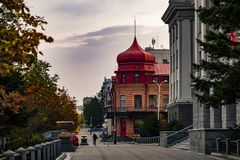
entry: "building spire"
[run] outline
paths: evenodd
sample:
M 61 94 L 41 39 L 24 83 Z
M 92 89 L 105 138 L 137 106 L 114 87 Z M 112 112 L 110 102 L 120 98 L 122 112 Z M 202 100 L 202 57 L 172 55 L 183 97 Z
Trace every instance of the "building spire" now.
M 134 38 L 136 38 L 136 17 L 134 15 Z

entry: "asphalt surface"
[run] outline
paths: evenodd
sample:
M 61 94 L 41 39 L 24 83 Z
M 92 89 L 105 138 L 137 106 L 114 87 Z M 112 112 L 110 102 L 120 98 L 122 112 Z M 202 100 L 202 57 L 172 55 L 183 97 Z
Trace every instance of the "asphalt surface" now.
M 95 147 L 92 142 L 92 137 L 87 130 L 88 129 L 81 129 L 81 131 L 79 135 L 78 135 L 80 140 L 82 135 L 88 136 L 87 137 L 89 145 L 85 146 L 79 146 L 76 151 L 71 153 L 67 153 L 67 158 L 64 159 L 67 160 L 214 160 L 219 159 L 212 156 L 209 156 L 196 153 L 195 152 L 176 149 L 170 148 L 164 148 L 157 145 L 141 145 L 122 143 L 117 143 L 115 146 L 112 142 L 110 143 L 106 143 L 100 142 L 100 138 L 97 139 L 97 144 Z M 96 132 L 98 136 L 99 137 L 99 133 Z

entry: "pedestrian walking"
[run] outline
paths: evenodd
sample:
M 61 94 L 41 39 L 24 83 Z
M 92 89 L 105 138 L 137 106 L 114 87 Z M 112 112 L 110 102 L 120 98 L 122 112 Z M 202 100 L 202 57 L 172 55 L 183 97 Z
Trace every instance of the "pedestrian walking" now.
M 96 139 L 98 139 L 97 135 L 94 133 L 93 136 L 93 144 L 96 145 Z

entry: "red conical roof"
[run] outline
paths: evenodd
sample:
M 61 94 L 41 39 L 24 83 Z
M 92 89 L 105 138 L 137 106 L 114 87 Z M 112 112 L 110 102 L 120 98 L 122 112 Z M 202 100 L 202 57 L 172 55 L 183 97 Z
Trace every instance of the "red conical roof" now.
M 136 37 L 135 37 L 133 42 L 131 46 L 125 51 L 121 53 L 117 56 L 117 60 L 118 64 L 123 63 L 133 62 L 148 63 L 155 63 L 155 56 L 152 54 L 148 52 L 147 52 L 140 47 L 137 41 Z

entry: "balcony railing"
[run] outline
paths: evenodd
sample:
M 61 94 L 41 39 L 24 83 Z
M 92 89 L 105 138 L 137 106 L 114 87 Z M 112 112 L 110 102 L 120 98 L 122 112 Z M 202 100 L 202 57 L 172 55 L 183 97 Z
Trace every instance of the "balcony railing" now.
M 153 106 L 149 107 L 151 106 L 145 107 L 146 106 L 140 107 L 130 106 L 127 106 L 123 107 L 116 107 L 116 112 L 151 112 L 159 110 L 157 109 L 159 108 Z

